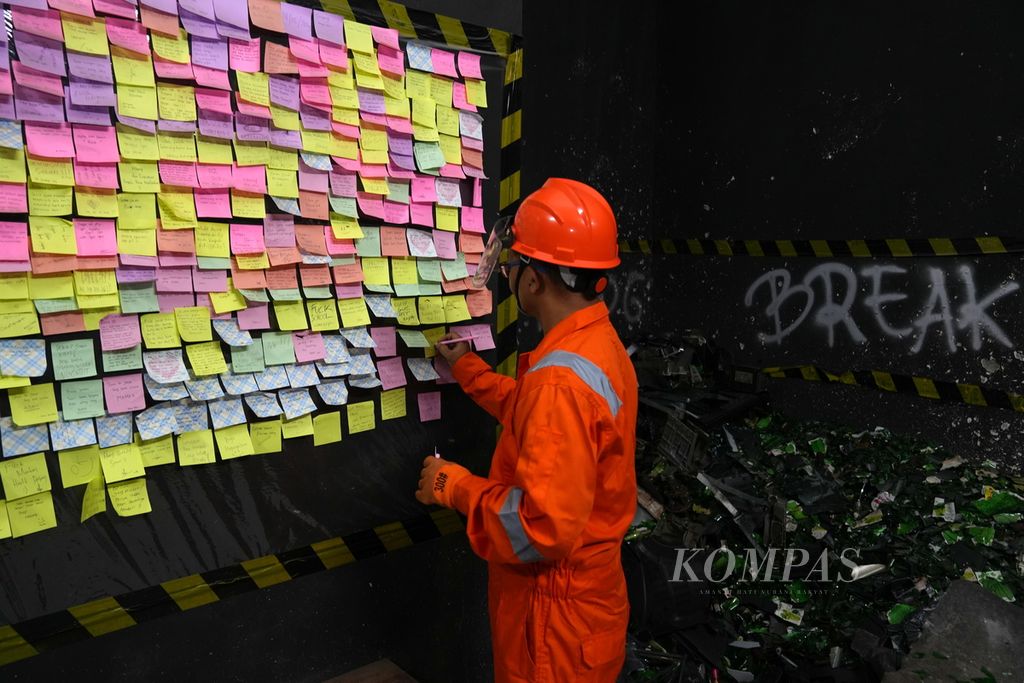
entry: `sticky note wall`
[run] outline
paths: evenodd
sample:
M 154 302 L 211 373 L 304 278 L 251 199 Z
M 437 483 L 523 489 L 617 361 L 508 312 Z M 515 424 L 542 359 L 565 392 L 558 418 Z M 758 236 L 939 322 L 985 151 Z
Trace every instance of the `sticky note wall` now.
M 7 395 L 0 411 L 0 538 L 21 536 L 56 526 L 52 487 L 82 487 L 81 522 L 109 509 L 122 517 L 150 512 L 145 470 L 160 465 L 191 466 L 281 451 L 283 440 L 311 435 L 315 445 L 330 445 L 395 418 L 440 419 L 442 394 L 430 385 L 452 381 L 448 368 L 433 355 L 432 343 L 449 330 L 462 331 L 480 349 L 494 348 L 489 326 L 478 319 L 491 313 L 491 293 L 469 285 L 483 249 L 483 116 L 487 96 L 478 55 L 403 41 L 395 30 L 345 20 L 336 14 L 267 0 L 8 0 L 6 43 L 0 51 L 0 391 Z M 46 456 L 55 451 L 60 481 L 51 481 Z

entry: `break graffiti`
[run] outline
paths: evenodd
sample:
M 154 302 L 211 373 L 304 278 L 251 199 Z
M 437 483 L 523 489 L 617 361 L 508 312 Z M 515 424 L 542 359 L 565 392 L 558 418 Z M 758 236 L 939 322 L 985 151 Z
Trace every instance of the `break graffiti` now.
M 917 354 L 931 338 L 940 338 L 951 354 L 964 347 L 979 352 L 988 341 L 1013 349 L 1014 343 L 993 316 L 995 306 L 1020 289 L 1019 284 L 1011 279 L 988 291 L 979 292 L 973 269 L 968 264 L 955 265 L 949 270 L 937 267 L 926 267 L 924 281 L 907 277 L 908 269 L 894 264 L 864 266 L 856 271 L 845 263 L 827 262 L 811 268 L 798 283 L 793 274 L 786 268 L 772 270 L 758 277 L 747 289 L 744 302 L 747 307 L 761 306 L 769 329 L 758 334 L 763 343 L 779 344 L 803 326 L 810 325 L 822 331 L 829 347 L 833 347 L 843 339 L 862 345 L 874 331 L 886 338 L 909 341 L 908 353 Z M 925 291 L 916 313 L 906 316 L 908 291 Z M 857 323 L 865 316 L 873 322 L 874 330 Z M 905 312 L 901 317 L 891 315 L 893 305 Z M 925 287 L 914 287 L 916 281 Z

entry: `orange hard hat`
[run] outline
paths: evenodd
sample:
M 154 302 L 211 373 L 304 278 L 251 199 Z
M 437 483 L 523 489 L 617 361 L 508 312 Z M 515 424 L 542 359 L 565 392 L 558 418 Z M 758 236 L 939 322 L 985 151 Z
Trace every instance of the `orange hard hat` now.
M 511 249 L 530 258 L 553 264 L 577 268 L 601 270 L 617 267 L 619 262 L 616 219 L 610 205 L 598 191 L 582 182 L 560 178 L 549 178 L 542 187 L 523 199 L 515 215 L 511 228 L 514 239 Z

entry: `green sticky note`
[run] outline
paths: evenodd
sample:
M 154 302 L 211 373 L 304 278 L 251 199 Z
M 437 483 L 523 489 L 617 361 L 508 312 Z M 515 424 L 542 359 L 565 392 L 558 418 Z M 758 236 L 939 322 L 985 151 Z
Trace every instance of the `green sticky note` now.
M 363 228 L 364 237 L 355 239 L 355 243 L 357 254 L 361 257 L 381 257 L 380 229 L 377 227 L 364 226 Z
M 445 279 L 450 282 L 462 278 L 468 277 L 468 271 L 465 260 L 465 255 L 458 252 L 456 260 L 441 260 L 441 270 L 443 271 Z
M 358 212 L 356 199 L 348 197 L 339 197 L 329 196 L 330 203 L 332 210 L 339 214 L 349 217 L 358 218 Z M 367 228 L 363 228 L 364 232 Z
M 44 314 L 74 311 L 79 309 L 75 298 L 62 298 L 60 299 L 38 299 L 34 301 L 36 310 L 40 314 Z
M 446 163 L 445 158 L 440 146 L 437 142 L 414 142 L 414 154 L 417 166 L 420 170 L 425 171 L 440 169 Z
M 67 421 L 102 416 L 104 415 L 103 385 L 101 379 L 89 380 L 61 383 L 61 400 L 63 420 Z
M 97 374 L 95 359 L 93 339 L 75 339 L 77 340 L 57 341 L 50 343 L 51 355 L 55 380 L 65 380 L 92 377 Z
M 197 256 L 197 266 L 199 269 L 210 270 L 229 270 L 231 267 L 231 258 L 225 257 Z
M 405 345 L 410 348 L 430 348 L 430 343 L 421 331 L 404 329 L 399 328 L 397 331 Z
M 387 179 L 388 191 L 387 200 L 405 204 L 410 204 L 410 185 L 408 181 L 398 181 Z
M 418 258 L 416 261 L 418 277 L 424 281 L 433 282 L 441 282 L 441 265 L 438 259 L 424 258 Z M 454 278 L 447 278 L 450 280 Z
M 281 289 L 269 290 L 272 298 L 276 301 L 298 301 L 302 299 L 301 293 L 298 288 L 287 288 L 285 289 Z
M 264 351 L 262 341 L 260 338 L 254 336 L 252 345 L 244 346 L 230 346 L 232 371 L 237 374 L 256 372 L 262 372 L 265 368 Z
M 303 297 L 306 299 L 328 299 L 333 297 L 329 286 L 316 286 L 312 287 L 302 287 Z
M 238 289 L 239 292 L 246 300 L 254 302 L 265 303 L 269 302 L 269 298 L 265 289 Z
M 133 313 L 147 313 L 160 311 L 155 289 L 155 283 L 151 282 L 121 284 L 118 288 L 121 302 L 122 313 L 126 314 Z
M 296 362 L 291 332 L 264 332 L 262 337 L 264 357 L 266 365 L 273 365 L 290 364 Z
M 104 372 L 114 372 L 139 369 L 143 368 L 141 344 L 130 348 L 112 351 L 101 351 Z

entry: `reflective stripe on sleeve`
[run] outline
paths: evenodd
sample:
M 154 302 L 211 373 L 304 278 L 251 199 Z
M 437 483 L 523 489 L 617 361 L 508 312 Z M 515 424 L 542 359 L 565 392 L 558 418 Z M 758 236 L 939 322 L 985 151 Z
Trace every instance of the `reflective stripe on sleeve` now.
M 574 372 L 591 389 L 606 400 L 613 417 L 617 416 L 622 403 L 604 372 L 593 362 L 577 354 L 565 351 L 553 351 L 542 358 L 537 364 L 530 368 L 529 373 L 545 367 L 564 367 Z
M 499 517 L 512 547 L 519 560 L 525 563 L 541 561 L 545 558 L 534 548 L 526 533 L 519 515 L 519 508 L 523 491 L 517 487 L 511 487 L 499 512 Z

